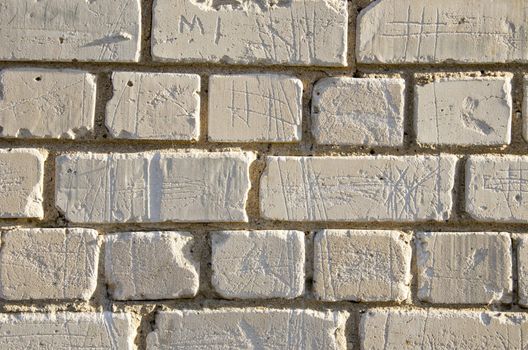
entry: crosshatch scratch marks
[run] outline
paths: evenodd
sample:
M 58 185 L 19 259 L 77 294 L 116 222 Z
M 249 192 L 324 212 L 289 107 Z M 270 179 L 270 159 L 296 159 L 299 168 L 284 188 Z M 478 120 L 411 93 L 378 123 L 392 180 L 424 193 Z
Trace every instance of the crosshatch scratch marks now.
M 451 206 L 451 197 L 456 159 L 454 156 L 380 157 L 373 158 L 358 157 L 340 158 L 273 157 L 268 162 L 268 169 L 261 179 L 261 210 L 263 215 L 269 218 L 296 221 L 306 220 L 315 221 L 350 220 L 358 221 L 365 220 L 395 221 L 438 220 L 449 217 Z

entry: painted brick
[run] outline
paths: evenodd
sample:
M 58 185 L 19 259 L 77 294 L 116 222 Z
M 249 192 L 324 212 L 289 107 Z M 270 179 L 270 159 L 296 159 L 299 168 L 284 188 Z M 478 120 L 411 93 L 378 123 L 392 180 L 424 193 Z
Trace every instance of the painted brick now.
M 267 219 L 291 221 L 388 221 L 401 222 L 433 220 L 443 220 L 449 218 L 452 206 L 452 193 L 457 157 L 450 155 L 435 156 L 369 156 L 347 157 L 268 157 L 266 169 L 261 177 L 260 190 L 260 214 Z
M 58 0 L 36 1 L 32 0 L 3 0 L 2 5 L 2 11 L 0 15 L 0 22 L 3 26 L 0 36 L 0 60 L 92 61 L 119 62 L 129 62 L 138 61 L 140 45 L 141 25 L 140 0 L 130 0 L 64 1 Z
M 466 1 L 450 0 L 437 1 L 433 0 L 425 0 L 418 2 L 411 0 L 377 0 L 362 11 L 357 21 L 357 58 L 360 63 L 489 63 L 516 62 L 528 62 L 528 52 L 524 49 L 526 24 L 523 0 L 500 1 L 490 0 L 470 0 Z
M 43 205 L 43 184 L 44 164 L 47 154 L 35 149 L 0 149 L 0 180 L 2 184 L 0 187 L 0 218 L 41 218 L 44 216 Z
M 343 349 L 345 344 L 344 331 L 346 313 L 342 312 L 303 310 L 298 309 L 288 310 L 245 308 L 247 309 L 230 309 L 210 310 L 206 309 L 198 311 L 190 310 L 163 312 L 157 313 L 155 330 L 147 336 L 147 350 L 162 349 L 211 349 L 211 347 L 220 346 L 227 349 L 250 349 L 256 346 L 266 349 Z
M 312 133 L 317 143 L 328 145 L 356 145 L 379 146 L 399 146 L 403 145 L 404 127 L 404 97 L 405 83 L 404 79 L 368 78 L 354 78 L 341 77 L 337 78 L 325 78 L 316 83 L 313 94 L 312 103 Z
M 320 66 L 346 66 L 347 40 L 347 2 L 343 0 L 291 1 L 236 1 L 215 0 L 206 2 L 198 0 L 158 0 L 153 5 L 152 55 L 155 60 L 172 61 L 215 62 L 247 64 L 315 65 Z
M 400 302 L 405 300 L 410 296 L 411 266 L 412 249 L 409 242 L 411 238 L 401 232 L 395 231 L 365 230 L 324 230 L 316 233 L 314 245 L 314 293 L 318 299 L 329 301 L 349 300 L 359 302 L 392 301 Z
M 93 129 L 94 121 L 96 91 L 95 76 L 86 72 L 69 70 L 35 69 L 21 68 L 17 69 L 7 69 L 0 72 L 0 125 L 0 136 L 26 138 L 61 138 L 74 139 L 85 134 Z
M 0 297 L 5 300 L 60 299 L 76 299 L 89 300 L 96 288 L 99 252 L 98 235 L 97 231 L 86 229 L 62 229 L 58 228 L 36 229 L 14 229 L 3 233 L 0 254 L 0 277 L 2 281 L 0 285 Z
M 199 263 L 192 255 L 193 239 L 191 233 L 181 232 L 127 232 L 118 234 L 113 234 L 106 237 L 105 252 L 105 272 L 107 284 L 114 300 L 144 300 L 169 299 L 195 296 L 199 286 Z
M 112 137 L 130 139 L 198 140 L 200 131 L 200 76 L 191 74 L 157 73 L 116 72 L 112 74 L 113 90 L 113 96 L 106 106 L 106 125 Z
M 177 153 L 143 152 L 145 153 L 115 153 L 107 154 L 79 153 L 57 157 L 56 192 L 56 204 L 69 221 L 81 223 L 140 222 L 162 222 L 166 221 L 183 222 L 243 222 L 248 220 L 245 207 L 250 186 L 249 173 L 249 166 L 255 156 L 251 153 L 237 152 L 213 153 L 201 152 Z
M 82 313 L 61 312 L 48 314 L 40 313 L 0 314 L 0 347 L 4 349 L 78 349 L 82 350 L 101 349 L 117 349 L 130 350 L 135 349 L 134 342 L 136 334 L 136 325 L 131 315 L 127 313 L 113 313 L 109 312 L 99 313 Z
M 212 76 L 209 80 L 209 100 L 208 137 L 210 141 L 231 142 L 292 142 L 301 140 L 302 134 L 302 94 L 303 88 L 301 80 L 282 75 L 264 74 L 254 75 L 244 75 Z
M 508 155 L 504 156 L 486 155 L 470 155 L 466 163 L 466 186 L 465 191 L 466 211 L 474 218 L 479 221 L 516 222 L 528 222 L 528 198 L 526 194 L 527 188 L 525 183 L 528 176 L 528 157 Z
M 475 304 L 510 303 L 512 299 L 512 251 L 510 235 L 506 233 L 484 232 L 420 232 L 417 237 L 418 293 L 418 298 L 423 301 L 442 304 Z
M 521 237 L 523 238 L 518 239 L 516 252 L 517 256 L 517 281 L 518 303 L 523 307 L 528 307 L 528 241 L 526 237 Z
M 448 310 L 409 310 L 387 309 L 373 309 L 363 314 L 360 327 L 361 349 L 377 350 L 388 349 L 392 350 L 401 349 L 455 349 L 466 350 L 489 349 L 522 349 L 528 344 L 528 340 L 525 335 L 528 330 L 528 323 L 525 313 Z
M 510 143 L 511 135 L 512 109 L 511 84 L 511 76 L 506 77 L 450 78 L 438 78 L 431 82 L 415 86 L 415 111 L 414 118 L 417 142 L 422 144 L 443 145 L 460 145 L 464 146 L 477 145 L 505 145 Z
M 299 231 L 224 231 L 212 233 L 212 283 L 218 293 L 227 298 L 251 299 L 256 298 L 284 298 L 291 299 L 301 296 L 304 291 L 305 265 L 305 256 L 304 233 Z

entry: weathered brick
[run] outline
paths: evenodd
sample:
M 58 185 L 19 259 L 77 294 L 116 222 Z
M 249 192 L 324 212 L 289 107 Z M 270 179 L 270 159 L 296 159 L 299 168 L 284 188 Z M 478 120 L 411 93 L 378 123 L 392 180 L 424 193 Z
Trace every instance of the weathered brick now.
M 69 70 L 31 69 L 8 69 L 0 71 L 0 132 L 0 136 L 10 137 L 61 138 L 75 138 L 83 135 L 88 131 L 93 129 L 94 123 L 96 85 L 94 76 L 85 72 Z
M 528 76 L 525 76 L 524 79 L 523 85 L 523 89 L 524 95 L 523 93 L 522 114 L 523 123 L 522 121 L 523 128 L 522 131 L 524 140 L 528 142 Z
M 195 296 L 198 290 L 199 282 L 199 262 L 192 255 L 193 239 L 191 233 L 181 232 L 126 232 L 106 236 L 105 253 L 105 270 L 106 280 L 113 299 L 120 300 L 126 300 L 169 299 Z
M 89 350 L 98 349 L 116 349 L 131 350 L 135 348 L 134 343 L 137 326 L 129 313 L 113 313 L 109 312 L 99 313 L 82 313 L 60 312 L 47 314 L 38 313 L 0 314 L 0 348 L 5 349 L 81 349 Z
M 443 145 L 504 145 L 510 143 L 511 135 L 512 100 L 511 93 L 511 76 L 505 77 L 488 77 L 436 78 L 432 81 L 415 87 L 415 109 L 414 118 L 417 142 L 422 144 Z
M 83 223 L 138 222 L 162 222 L 166 221 L 183 222 L 243 222 L 248 220 L 245 207 L 250 186 L 249 173 L 249 166 L 254 158 L 254 153 L 238 152 L 212 153 L 202 152 L 175 153 L 146 152 L 142 153 L 113 153 L 107 154 L 79 153 L 57 157 L 56 192 L 56 204 L 69 221 Z
M 62 229 L 58 228 L 36 229 L 14 229 L 3 233 L 0 254 L 0 298 L 8 300 L 54 299 L 76 299 L 89 300 L 96 288 L 99 252 L 98 235 L 97 231 L 86 229 Z
M 0 218 L 42 218 L 44 214 L 43 209 L 43 182 L 44 164 L 47 154 L 35 149 L 0 149 Z
M 417 237 L 418 293 L 418 299 L 429 302 L 443 304 L 475 304 L 508 303 L 512 301 L 512 263 L 511 240 L 509 234 L 492 232 L 420 232 Z
M 208 137 L 210 141 L 237 142 L 287 142 L 300 141 L 302 134 L 302 82 L 298 79 L 283 75 L 264 74 L 242 75 L 212 76 L 209 80 L 209 100 Z
M 443 220 L 449 218 L 452 206 L 452 191 L 457 157 L 450 155 L 435 156 L 369 156 L 347 157 L 268 157 L 266 169 L 261 177 L 260 190 L 260 205 L 261 215 L 266 219 L 293 221 L 385 221 L 406 222 L 432 220 Z
M 528 62 L 528 52 L 524 48 L 526 37 L 525 2 L 521 0 L 502 1 L 490 0 L 470 0 L 466 1 L 452 0 L 423 0 L 419 2 L 412 0 L 381 0 L 373 3 L 360 13 L 357 23 L 357 58 L 360 63 L 479 63 Z
M 169 61 L 219 62 L 243 64 L 252 63 L 299 65 L 342 66 L 346 65 L 347 42 L 347 2 L 343 0 L 293 1 L 272 1 L 214 0 L 205 2 L 200 0 L 157 0 L 153 6 L 152 55 L 154 59 Z
M 528 217 L 528 188 L 526 182 L 528 178 L 528 157 L 508 155 L 504 156 L 486 155 L 471 155 L 466 162 L 466 189 L 465 193 L 466 211 L 475 219 L 481 221 L 516 222 L 528 222 Z
M 388 309 L 374 309 L 363 314 L 360 329 L 361 344 L 362 349 L 377 350 L 420 349 L 426 350 L 441 349 L 475 350 L 486 349 L 524 349 L 528 343 L 526 336 L 528 329 L 527 315 L 523 313 L 501 312 L 442 310 L 410 310 Z
M 123 62 L 139 61 L 141 26 L 140 0 L 132 0 L 62 1 L 58 0 L 37 1 L 31 0 L 3 0 L 2 5 L 2 10 L 0 14 L 0 23 L 3 23 L 0 35 L 0 60 L 7 60 L 94 61 Z
M 138 139 L 197 140 L 199 136 L 200 120 L 200 76 L 191 74 L 157 73 L 116 72 L 112 74 L 113 90 L 113 96 L 106 106 L 106 125 L 111 135 L 118 138 Z
M 212 283 L 218 293 L 227 298 L 239 298 L 243 299 L 260 298 L 295 298 L 301 296 L 304 291 L 305 266 L 304 233 L 299 231 L 224 231 L 212 233 Z
M 227 349 L 249 349 L 253 348 L 274 349 L 341 349 L 345 347 L 344 328 L 347 314 L 343 312 L 319 311 L 295 309 L 291 310 L 265 309 L 245 308 L 247 309 L 191 310 L 161 312 L 157 313 L 155 331 L 147 335 L 147 349 L 211 349 L 211 347 L 221 347 Z
M 338 78 L 325 78 L 316 83 L 313 94 L 312 105 L 312 132 L 317 143 L 331 145 L 399 146 L 403 144 L 404 128 L 404 99 L 405 81 L 401 79 L 352 78 L 340 77 Z
M 372 302 L 377 301 L 395 301 L 399 302 L 408 299 L 410 292 L 411 272 L 410 274 L 412 250 L 409 242 L 411 238 L 401 232 L 395 231 L 365 230 L 323 230 L 316 234 L 314 244 L 314 293 L 320 300 L 331 301 L 347 300 Z
M 528 238 L 524 237 L 518 239 L 516 252 L 517 256 L 517 282 L 518 299 L 519 304 L 523 307 L 528 307 Z

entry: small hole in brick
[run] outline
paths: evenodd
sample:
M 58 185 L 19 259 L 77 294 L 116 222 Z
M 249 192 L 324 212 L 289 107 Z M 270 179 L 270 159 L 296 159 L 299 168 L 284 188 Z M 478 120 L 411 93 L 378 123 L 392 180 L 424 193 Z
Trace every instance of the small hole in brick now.
M 40 81 L 43 79 L 39 76 L 37 76 L 36 78 L 35 76 L 35 81 Z
M 370 150 L 370 154 L 373 155 L 377 153 L 373 150 Z
M 515 194 L 515 200 L 519 202 L 520 202 L 522 198 L 521 199 L 521 195 L 517 194 L 516 196 Z
M 127 84 L 127 86 L 132 87 L 134 85 L 132 81 L 128 81 Z
M 59 43 L 62 44 L 64 43 L 64 38 L 60 37 L 59 38 Z

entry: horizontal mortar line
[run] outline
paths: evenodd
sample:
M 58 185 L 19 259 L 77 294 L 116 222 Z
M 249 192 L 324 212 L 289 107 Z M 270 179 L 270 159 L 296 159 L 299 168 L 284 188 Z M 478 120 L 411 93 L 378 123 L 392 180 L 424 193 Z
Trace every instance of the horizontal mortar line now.
M 54 306 L 54 312 L 61 311 L 82 312 L 88 309 L 92 312 L 99 312 L 108 311 L 115 312 L 134 311 L 134 307 L 140 308 L 162 306 L 164 311 L 179 310 L 185 309 L 194 310 L 210 309 L 215 310 L 233 308 L 262 308 L 291 309 L 296 308 L 300 309 L 346 311 L 362 311 L 377 308 L 397 308 L 403 310 L 442 310 L 469 311 L 510 312 L 527 313 L 528 309 L 524 309 L 515 304 L 493 304 L 489 305 L 479 304 L 434 304 L 418 303 L 372 302 L 337 301 L 335 302 L 323 301 L 313 298 L 302 297 L 291 300 L 285 299 L 262 299 L 232 300 L 206 296 L 184 299 L 146 300 L 130 300 L 118 301 L 110 299 L 104 300 L 108 307 L 95 303 L 71 302 L 56 300 L 47 300 L 27 302 L 23 301 L 0 301 L 0 307 L 8 310 L 1 310 L 0 314 L 12 314 L 21 312 L 15 308 L 34 308 L 38 312 L 51 312 L 47 307 Z
M 465 220 L 445 222 L 422 222 L 408 223 L 388 222 L 384 223 L 374 222 L 359 222 L 355 223 L 347 222 L 318 223 L 308 222 L 300 222 L 296 223 L 288 222 L 275 222 L 258 224 L 252 223 L 245 224 L 235 223 L 129 223 L 96 224 L 92 223 L 69 223 L 65 225 L 57 225 L 52 222 L 9 221 L 9 219 L 1 219 L 0 224 L 0 230 L 8 230 L 15 227 L 20 228 L 84 228 L 97 230 L 102 234 L 109 234 L 129 231 L 134 232 L 158 230 L 182 230 L 200 233 L 206 233 L 222 230 L 296 230 L 304 232 L 310 232 L 327 229 L 395 230 L 412 232 L 427 231 L 463 232 L 482 231 L 519 233 L 528 233 L 528 223 L 502 223 Z
M 139 71 L 143 69 L 154 72 L 167 72 L 171 71 L 184 70 L 192 72 L 198 71 L 199 72 L 218 71 L 225 74 L 240 71 L 257 71 L 264 74 L 268 71 L 275 72 L 284 72 L 290 71 L 300 73 L 319 71 L 337 72 L 341 73 L 349 71 L 355 67 L 351 66 L 319 66 L 315 65 L 305 66 L 287 65 L 279 64 L 275 65 L 249 64 L 228 64 L 197 62 L 139 62 L 135 63 L 131 62 L 77 62 L 55 61 L 5 61 L 0 60 L 0 69 L 13 68 L 17 67 L 24 68 L 56 68 L 77 69 L 92 70 L 98 72 L 104 72 L 116 70 L 128 70 Z
M 39 148 L 68 153 L 108 152 L 117 153 L 132 153 L 154 151 L 185 151 L 189 150 L 209 152 L 250 151 L 258 152 L 265 156 L 311 156 L 315 157 L 330 156 L 401 156 L 451 154 L 463 156 L 487 154 L 508 155 L 525 155 L 528 148 L 528 143 L 521 141 L 504 148 L 474 147 L 440 147 L 432 148 L 403 146 L 397 149 L 372 146 L 358 147 L 325 147 L 308 144 L 279 144 L 257 143 L 221 143 L 199 142 L 195 143 L 177 142 L 165 140 L 156 141 L 148 140 L 111 140 L 105 139 L 85 140 L 46 140 L 24 139 L 0 139 L 0 148 Z M 115 148 L 120 145 L 120 149 Z

